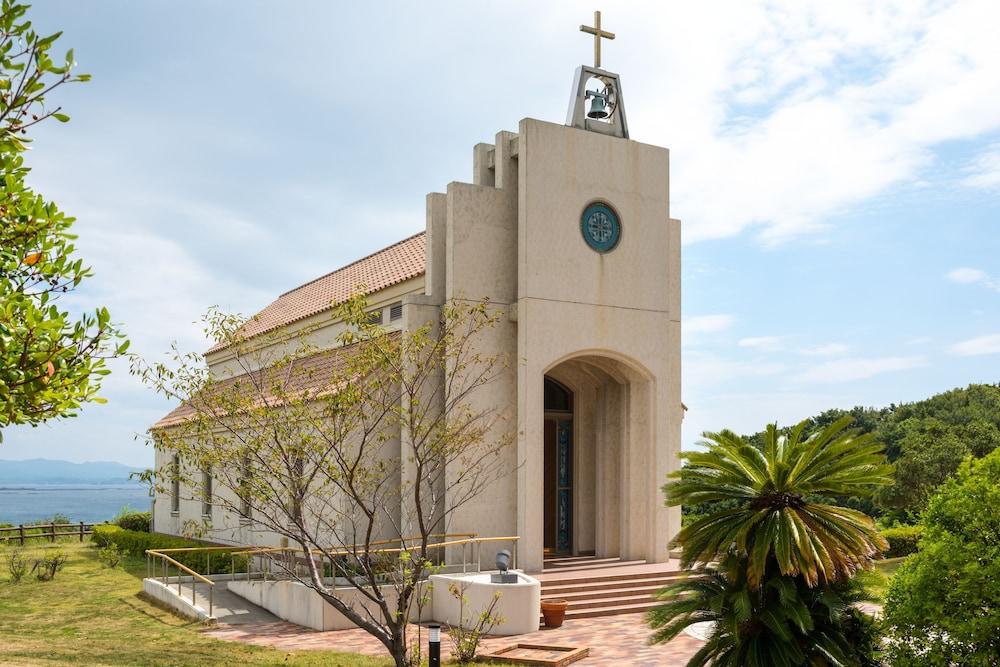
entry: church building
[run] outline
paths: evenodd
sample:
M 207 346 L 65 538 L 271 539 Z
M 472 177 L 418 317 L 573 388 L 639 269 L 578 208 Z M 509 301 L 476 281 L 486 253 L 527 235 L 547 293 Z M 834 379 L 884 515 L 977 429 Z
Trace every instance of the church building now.
M 453 182 L 426 197 L 426 226 L 416 234 L 281 295 L 247 324 L 246 336 L 281 330 L 291 335 L 309 328 L 313 341 L 335 353 L 337 325 L 329 320 L 330 310 L 363 284 L 376 317 L 389 332 L 422 326 L 452 299 L 487 300 L 504 314 L 483 342 L 510 359 L 509 370 L 480 397 L 511 415 L 499 428 L 510 428 L 509 466 L 512 471 L 455 514 L 447 530 L 488 536 L 519 535 L 518 565 L 528 572 L 540 571 L 547 554 L 568 554 L 660 562 L 668 560 L 668 544 L 680 528 L 680 508 L 665 508 L 661 489 L 668 473 L 678 468 L 682 417 L 681 386 L 680 222 L 670 217 L 669 150 L 630 138 L 619 75 L 600 68 L 599 57 L 595 66 L 577 69 L 565 124 L 524 118 L 515 131 L 498 131 L 493 142 L 472 147 L 472 182 Z M 202 519 L 203 505 L 169 489 L 156 498 L 154 522 L 157 532 L 180 534 L 186 521 Z M 224 542 L 265 543 L 270 540 L 234 524 L 230 531 L 209 538 Z M 232 371 L 232 354 L 219 345 L 205 354 L 211 373 Z M 153 426 L 161 429 L 184 417 L 182 405 Z M 157 469 L 167 465 L 170 453 L 157 451 Z

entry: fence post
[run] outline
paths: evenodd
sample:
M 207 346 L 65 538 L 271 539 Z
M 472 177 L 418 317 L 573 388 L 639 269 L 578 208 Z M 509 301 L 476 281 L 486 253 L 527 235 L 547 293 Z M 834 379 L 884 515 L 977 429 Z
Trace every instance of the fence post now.
M 50 540 L 51 542 L 55 542 L 55 524 L 53 521 L 50 526 Z
M 25 539 L 24 528 L 23 524 L 19 524 L 19 529 L 20 545 L 23 546 L 25 542 Z
M 79 524 L 79 541 L 82 543 L 84 540 L 84 522 L 81 521 Z

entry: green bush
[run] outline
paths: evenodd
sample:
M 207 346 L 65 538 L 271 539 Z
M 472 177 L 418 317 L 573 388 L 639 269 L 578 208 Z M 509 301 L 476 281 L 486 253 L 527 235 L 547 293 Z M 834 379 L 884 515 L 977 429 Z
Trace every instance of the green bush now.
M 20 582 L 27 572 L 27 561 L 21 550 L 14 548 L 6 556 L 7 565 L 10 576 L 10 582 L 15 584 Z
M 107 547 L 111 542 L 111 536 L 112 534 L 121 530 L 119 526 L 111 524 L 104 524 L 100 525 L 94 525 L 90 539 L 100 547 Z
M 124 554 L 134 557 L 145 557 L 145 551 L 151 549 L 156 550 L 213 546 L 213 545 L 185 538 L 156 533 L 152 533 L 127 530 L 115 525 L 95 526 L 91 541 L 103 548 L 114 545 Z M 205 552 L 180 552 L 168 554 L 173 559 L 202 574 L 220 574 L 245 571 L 247 562 L 246 557 L 238 554 L 233 557 L 230 549 L 211 550 L 210 555 Z
M 69 558 L 61 552 L 54 552 L 46 555 L 39 559 L 35 559 L 31 572 L 36 574 L 37 581 L 50 581 L 54 579 L 57 572 L 62 568 Z
M 122 553 L 120 549 L 116 544 L 113 543 L 101 549 L 98 555 L 99 559 L 105 567 L 113 569 L 117 567 L 121 564 L 122 557 Z
M 883 554 L 887 558 L 892 558 L 906 556 L 916 552 L 918 543 L 923 531 L 922 525 L 901 525 L 890 528 L 887 528 L 880 531 L 882 536 L 886 539 L 889 545 L 888 550 Z
M 151 524 L 151 512 L 144 512 L 134 511 L 124 508 L 114 520 L 114 524 L 126 530 L 149 533 Z
M 1000 514 L 992 510 L 1000 504 L 1000 449 L 983 458 L 964 462 L 954 477 L 943 484 L 932 498 L 922 520 L 924 531 L 917 553 L 907 559 L 891 579 L 884 606 L 885 625 L 892 633 L 887 647 L 888 663 L 896 667 L 921 667 L 925 665 L 961 665 L 965 667 L 995 667 L 1000 650 L 1000 531 Z

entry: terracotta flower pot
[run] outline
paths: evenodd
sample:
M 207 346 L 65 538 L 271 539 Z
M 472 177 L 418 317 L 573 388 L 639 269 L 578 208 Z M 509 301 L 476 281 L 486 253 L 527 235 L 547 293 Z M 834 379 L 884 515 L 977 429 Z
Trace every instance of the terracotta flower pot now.
M 544 618 L 546 627 L 557 628 L 563 624 L 568 602 L 564 600 L 541 600 L 541 611 Z

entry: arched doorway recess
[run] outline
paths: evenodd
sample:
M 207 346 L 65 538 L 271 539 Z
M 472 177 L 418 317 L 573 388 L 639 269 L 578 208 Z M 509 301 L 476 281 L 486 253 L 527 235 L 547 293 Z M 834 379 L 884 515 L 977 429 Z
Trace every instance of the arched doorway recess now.
M 657 505 L 662 502 L 654 466 L 655 428 L 654 381 L 649 373 L 632 361 L 604 353 L 582 353 L 556 362 L 544 373 L 543 488 L 538 491 L 544 511 L 543 542 L 546 553 L 642 559 L 652 556 Z

